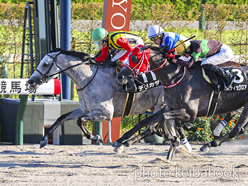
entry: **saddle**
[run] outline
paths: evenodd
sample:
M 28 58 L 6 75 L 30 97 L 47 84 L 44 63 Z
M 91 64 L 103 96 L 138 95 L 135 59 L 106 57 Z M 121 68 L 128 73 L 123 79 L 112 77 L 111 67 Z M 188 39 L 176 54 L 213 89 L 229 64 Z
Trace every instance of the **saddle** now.
M 244 72 L 237 68 L 231 67 L 221 67 L 223 70 L 228 71 L 232 74 L 236 76 L 235 80 L 234 81 L 231 86 L 228 89 L 224 89 L 224 84 L 223 79 L 211 71 L 202 69 L 202 74 L 204 78 L 211 86 L 213 90 L 226 91 L 245 91 L 247 88 L 247 79 L 245 74 L 244 73 Z
M 244 73 L 244 72 L 237 68 L 231 67 L 222 67 L 223 70 L 228 70 L 230 73 L 235 75 L 236 77 L 234 81 L 231 86 L 227 89 L 224 89 L 224 83 L 222 78 L 218 76 L 214 73 L 212 71 L 206 70 L 202 68 L 202 74 L 204 78 L 211 86 L 213 90 L 210 99 L 208 109 L 206 116 L 208 117 L 212 117 L 214 115 L 217 105 L 219 97 L 222 91 L 226 92 L 235 91 L 245 91 L 247 88 L 247 79 L 245 74 Z

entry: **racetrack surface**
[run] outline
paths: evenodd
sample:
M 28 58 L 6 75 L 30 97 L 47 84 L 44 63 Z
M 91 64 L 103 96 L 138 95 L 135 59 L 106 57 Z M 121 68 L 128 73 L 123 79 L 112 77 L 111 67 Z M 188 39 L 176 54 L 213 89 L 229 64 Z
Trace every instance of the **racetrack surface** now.
M 144 185 L 173 185 L 177 186 L 182 185 L 223 185 L 227 186 L 240 185 L 248 185 L 248 140 L 241 140 L 234 142 L 227 142 L 216 148 L 211 148 L 210 152 L 204 153 L 199 151 L 201 145 L 192 144 L 193 152 L 190 154 L 185 151 L 184 147 L 180 146 L 170 165 L 166 161 L 166 157 L 169 147 L 168 145 L 160 145 L 136 144 L 128 148 L 125 148 L 123 154 L 115 154 L 111 145 L 48 145 L 41 149 L 36 145 L 26 145 L 21 146 L 9 145 L 0 145 L 0 185 L 92 185 Z

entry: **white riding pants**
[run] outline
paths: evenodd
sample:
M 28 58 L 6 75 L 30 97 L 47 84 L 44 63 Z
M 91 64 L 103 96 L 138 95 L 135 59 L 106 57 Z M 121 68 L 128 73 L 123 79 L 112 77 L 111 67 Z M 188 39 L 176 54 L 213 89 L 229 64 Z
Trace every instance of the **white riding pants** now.
M 116 54 L 111 60 L 113 62 L 118 59 L 122 57 L 127 51 L 128 50 L 122 50 Z M 132 48 L 139 46 L 140 45 L 144 45 L 144 43 L 142 39 L 140 38 L 139 38 L 136 43 L 134 47 Z M 122 61 L 125 65 L 126 61 L 128 58 L 126 60 Z
M 228 46 L 229 45 L 223 44 L 220 50 L 220 52 L 210 57 L 206 58 L 203 60 L 202 61 L 201 65 L 208 64 L 216 65 L 224 63 L 232 59 L 233 57 L 233 53 L 232 49 Z

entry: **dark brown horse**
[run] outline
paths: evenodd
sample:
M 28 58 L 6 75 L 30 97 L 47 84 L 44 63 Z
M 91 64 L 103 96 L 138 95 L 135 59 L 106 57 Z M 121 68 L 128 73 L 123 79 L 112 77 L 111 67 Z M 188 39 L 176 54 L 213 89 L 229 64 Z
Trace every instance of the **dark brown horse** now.
M 194 121 L 196 117 L 206 116 L 208 110 L 209 102 L 212 92 L 213 91 L 211 85 L 206 81 L 202 75 L 202 72 L 199 65 L 189 69 L 185 69 L 185 68 L 172 62 L 170 58 L 166 58 L 167 49 L 150 46 L 150 61 L 151 69 L 156 69 L 154 72 L 163 85 L 171 88 L 164 88 L 164 93 L 166 105 L 165 107 L 155 114 L 142 121 L 127 133 L 122 136 L 117 142 L 121 142 L 130 137 L 138 128 L 164 120 L 168 121 L 175 120 Z M 218 146 L 229 138 L 232 138 L 244 132 L 248 122 L 248 109 L 247 100 L 248 100 L 247 78 L 248 66 L 242 66 L 244 67 L 234 68 L 240 83 L 241 79 L 245 85 L 245 89 L 241 91 L 223 91 L 219 98 L 217 107 L 215 111 L 216 114 L 221 114 L 231 112 L 243 107 L 244 107 L 238 123 L 230 133 L 207 144 L 208 147 Z M 173 146 L 170 150 L 167 159 L 170 161 L 177 145 L 176 136 L 172 142 Z M 119 73 L 118 79 L 121 83 L 120 75 Z M 124 69 L 122 72 L 125 77 Z M 126 74 L 130 74 L 130 70 Z

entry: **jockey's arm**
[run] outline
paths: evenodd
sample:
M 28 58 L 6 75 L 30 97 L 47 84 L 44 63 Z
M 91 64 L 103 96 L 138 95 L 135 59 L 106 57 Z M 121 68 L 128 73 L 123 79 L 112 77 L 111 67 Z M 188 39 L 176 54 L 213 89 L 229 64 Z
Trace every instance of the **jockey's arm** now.
M 101 63 L 106 60 L 108 54 L 109 48 L 109 46 L 105 47 L 104 49 L 104 47 L 102 48 L 101 55 L 100 56 L 96 58 L 96 61 L 99 63 Z
M 187 68 L 189 68 L 193 65 L 195 61 L 194 57 L 190 56 L 190 57 L 189 61 L 185 61 L 180 59 L 173 59 L 172 61 L 177 64 L 183 66 Z
M 172 50 L 170 49 L 174 48 L 174 44 L 173 46 L 174 41 L 172 37 L 168 36 L 167 36 L 160 46 L 160 47 L 167 46 L 168 46 L 168 50 Z
M 116 43 L 120 46 L 125 50 L 127 51 L 124 55 L 119 58 L 120 61 L 122 61 L 126 59 L 131 51 L 132 51 L 133 48 L 129 43 L 126 38 L 119 37 L 121 38 L 118 38 Z

